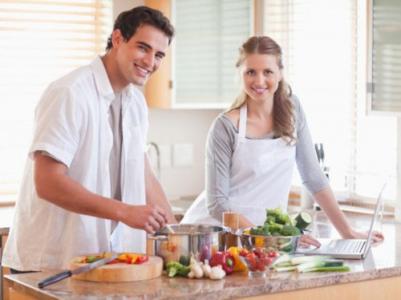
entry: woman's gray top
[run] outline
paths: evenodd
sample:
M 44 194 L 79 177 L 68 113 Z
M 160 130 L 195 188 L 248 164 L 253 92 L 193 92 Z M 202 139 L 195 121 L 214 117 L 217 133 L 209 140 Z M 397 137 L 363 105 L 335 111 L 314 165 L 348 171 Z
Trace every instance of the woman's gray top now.
M 222 112 L 214 121 L 209 131 L 206 148 L 206 199 L 209 212 L 216 219 L 221 220 L 222 214 L 225 211 L 231 210 L 228 199 L 229 194 L 231 162 L 233 154 L 238 137 L 238 129 L 226 115 Z M 295 116 L 295 125 L 297 133 L 296 146 L 296 164 L 303 183 L 307 188 L 313 194 L 327 187 L 329 184 L 327 179 L 321 170 L 318 163 L 317 157 L 303 110 L 298 99 L 294 95 L 292 98 Z M 272 138 L 271 134 L 264 138 Z

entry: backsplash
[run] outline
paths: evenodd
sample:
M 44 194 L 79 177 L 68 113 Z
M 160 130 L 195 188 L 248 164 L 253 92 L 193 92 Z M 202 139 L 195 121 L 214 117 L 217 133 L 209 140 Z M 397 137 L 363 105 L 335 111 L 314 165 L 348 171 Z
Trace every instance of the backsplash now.
M 148 142 L 156 143 L 160 152 L 160 180 L 165 191 L 169 199 L 176 199 L 181 197 L 194 196 L 198 195 L 204 188 L 205 163 L 205 146 L 208 131 L 213 121 L 221 111 L 213 109 L 206 110 L 194 109 L 171 109 L 167 110 L 159 109 L 149 109 L 149 119 L 150 125 L 149 129 Z M 150 150 L 150 155 L 156 172 L 155 150 Z

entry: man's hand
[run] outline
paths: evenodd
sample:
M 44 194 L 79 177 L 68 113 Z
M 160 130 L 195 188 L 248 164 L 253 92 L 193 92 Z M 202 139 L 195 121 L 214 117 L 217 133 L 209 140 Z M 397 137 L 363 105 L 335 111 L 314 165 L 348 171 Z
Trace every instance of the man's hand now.
M 169 203 L 160 183 L 156 177 L 150 165 L 148 156 L 145 153 L 145 177 L 146 197 L 146 201 L 149 205 L 153 205 L 163 209 L 166 217 L 169 224 L 174 224 L 178 223 L 175 218 L 170 204 Z
M 152 234 L 159 229 L 163 227 L 167 224 L 167 217 L 165 211 L 161 207 L 151 204 L 146 205 L 132 205 L 128 206 L 123 219 L 122 218 L 122 222 L 131 227 L 144 230 L 147 232 Z

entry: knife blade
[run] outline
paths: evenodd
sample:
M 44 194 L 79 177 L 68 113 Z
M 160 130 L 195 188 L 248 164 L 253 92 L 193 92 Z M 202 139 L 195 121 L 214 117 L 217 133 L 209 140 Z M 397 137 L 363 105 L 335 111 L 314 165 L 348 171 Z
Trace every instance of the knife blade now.
M 56 274 L 51 276 L 44 279 L 38 283 L 38 287 L 42 289 L 43 288 L 47 286 L 62 280 L 71 276 L 89 271 L 104 265 L 110 262 L 116 258 L 117 258 L 118 254 L 116 253 L 111 253 L 113 254 L 109 257 L 104 258 L 77 268 L 72 270 L 67 270 Z

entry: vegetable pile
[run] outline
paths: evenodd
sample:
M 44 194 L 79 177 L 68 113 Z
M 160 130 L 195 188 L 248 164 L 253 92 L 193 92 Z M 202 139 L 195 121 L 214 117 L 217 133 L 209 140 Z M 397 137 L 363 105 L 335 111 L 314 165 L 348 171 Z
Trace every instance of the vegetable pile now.
M 251 251 L 238 247 L 231 247 L 226 251 L 217 251 L 213 253 L 210 260 L 197 261 L 193 255 L 189 260 L 187 257 L 181 257 L 179 261 L 169 261 L 166 266 L 167 275 L 170 277 L 178 276 L 197 279 L 201 278 L 220 279 L 235 272 L 249 271 L 265 271 L 267 266 L 271 265 L 274 260 L 280 255 L 278 251 L 269 250 L 258 248 Z
M 341 260 L 334 259 L 329 256 L 292 256 L 285 254 L 277 259 L 272 266 L 274 270 L 278 272 L 295 271 L 300 273 L 313 272 L 346 272 L 350 270 L 349 266 L 345 265 L 343 261 Z
M 197 279 L 204 278 L 209 278 L 214 280 L 223 279 L 226 275 L 225 267 L 233 262 L 232 258 L 228 255 L 222 254 L 215 258 L 215 265 L 209 264 L 208 260 L 201 262 L 197 261 L 194 257 L 191 257 L 189 265 L 185 265 L 179 262 L 175 261 L 171 261 L 167 263 L 166 267 L 167 275 L 171 277 L 179 276 Z
M 280 208 L 276 208 L 274 209 L 266 209 L 266 219 L 263 226 L 254 227 L 250 229 L 249 233 L 253 235 L 272 236 L 296 236 L 300 235 L 305 228 L 311 223 L 311 219 L 310 215 L 305 212 L 300 213 L 293 221 L 286 212 L 282 212 Z

